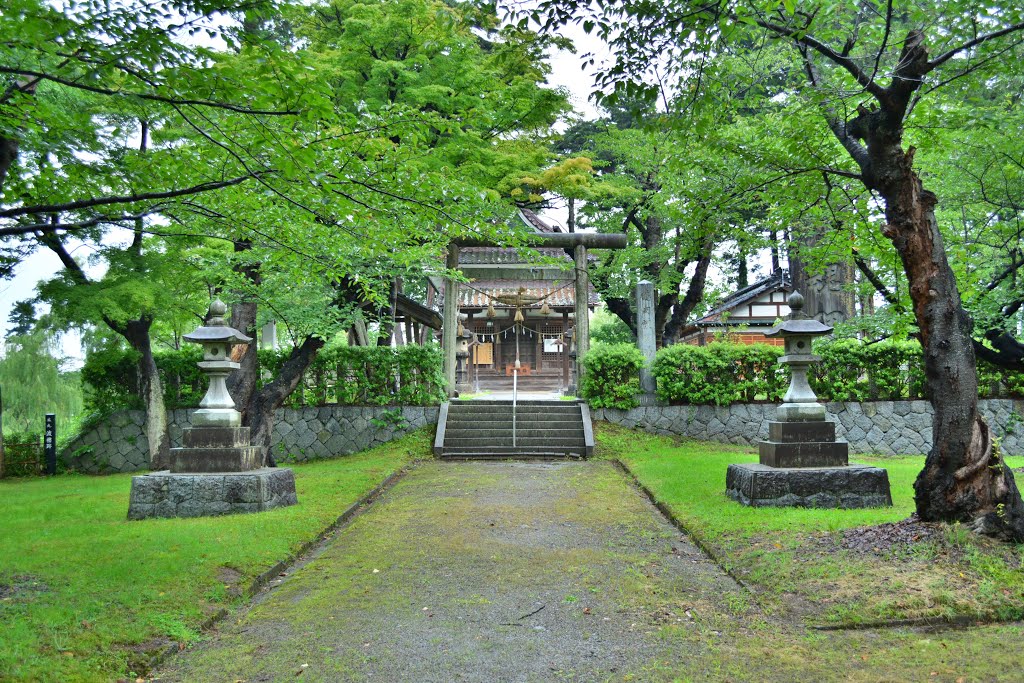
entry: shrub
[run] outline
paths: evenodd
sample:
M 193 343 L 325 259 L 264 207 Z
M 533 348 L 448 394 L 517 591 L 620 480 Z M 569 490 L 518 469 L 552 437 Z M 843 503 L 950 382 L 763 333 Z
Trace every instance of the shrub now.
M 822 401 L 896 400 L 922 398 L 926 392 L 921 345 L 915 341 L 897 341 L 889 340 L 873 343 L 867 343 L 853 339 L 823 339 L 815 342 L 814 350 L 823 360 L 811 369 L 811 385 Z
M 580 385 L 580 396 L 595 408 L 611 408 L 628 409 L 638 405 L 637 396 L 640 390 L 639 372 L 646 362 L 638 347 L 628 343 L 598 344 L 592 347 L 582 360 L 584 370 Z
M 445 399 L 442 352 L 437 345 L 408 347 L 340 347 L 321 351 L 285 404 L 292 407 L 335 403 L 345 405 L 436 405 Z M 82 378 L 87 387 L 86 404 L 92 422 L 118 410 L 143 408 L 137 392 L 137 354 L 131 350 L 113 349 L 90 353 L 82 370 Z M 190 345 L 180 350 L 158 352 L 155 357 L 164 391 L 165 404 L 168 409 L 197 407 L 206 390 L 207 382 L 195 363 L 201 358 L 201 349 L 196 345 Z M 290 349 L 258 351 L 260 387 L 275 378 L 290 354 Z
M 778 347 L 763 344 L 747 345 L 723 342 L 715 342 L 703 347 L 684 344 L 679 344 L 664 348 L 658 352 L 653 367 L 659 399 L 674 404 L 707 404 L 726 405 L 737 401 L 768 400 L 779 400 L 785 391 L 788 378 L 785 370 L 776 364 L 782 350 Z

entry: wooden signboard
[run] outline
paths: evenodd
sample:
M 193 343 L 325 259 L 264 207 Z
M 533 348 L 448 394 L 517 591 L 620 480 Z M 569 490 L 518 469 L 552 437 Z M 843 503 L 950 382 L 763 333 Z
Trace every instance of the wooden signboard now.
M 472 362 L 477 365 L 491 365 L 493 362 L 493 343 L 487 342 L 489 343 L 481 343 L 473 346 L 473 355 Z

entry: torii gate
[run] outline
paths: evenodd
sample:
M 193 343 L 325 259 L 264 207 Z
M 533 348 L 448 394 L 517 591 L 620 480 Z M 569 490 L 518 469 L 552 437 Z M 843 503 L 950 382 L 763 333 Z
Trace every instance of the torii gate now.
M 574 257 L 575 317 L 576 361 L 577 378 L 582 376 L 581 360 L 589 348 L 589 278 L 587 268 L 587 248 L 612 249 L 621 249 L 627 246 L 626 234 L 572 233 L 550 233 L 536 232 L 527 235 L 525 242 L 527 246 L 572 249 Z M 456 335 L 448 333 L 458 327 L 459 283 L 451 278 L 446 278 L 443 314 L 443 336 L 444 372 L 447 383 L 449 396 L 453 395 L 456 379 Z M 461 239 L 450 242 L 447 253 L 446 266 L 450 272 L 459 268 L 459 247 L 508 247 L 495 241 L 475 239 Z

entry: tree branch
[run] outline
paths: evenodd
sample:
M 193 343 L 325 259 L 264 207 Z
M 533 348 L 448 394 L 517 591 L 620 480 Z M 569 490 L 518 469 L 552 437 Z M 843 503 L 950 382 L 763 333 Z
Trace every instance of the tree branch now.
M 856 81 L 860 85 L 880 102 L 885 103 L 888 97 L 886 91 L 858 66 L 854 60 L 834 50 L 815 38 L 796 29 L 780 25 L 761 19 L 755 19 L 756 23 L 763 28 L 779 36 L 789 38 L 800 44 L 820 54 L 830 61 L 847 71 Z
M 258 174 L 249 174 L 224 181 L 218 181 L 203 183 L 186 188 L 176 190 L 128 195 L 103 197 L 88 199 L 78 200 L 61 204 L 35 205 L 0 211 L 0 218 L 12 218 L 20 216 L 44 213 L 55 213 L 116 204 L 134 203 L 144 201 L 175 198 L 220 189 L 231 186 L 237 185 L 248 180 L 256 178 Z M 21 234 L 25 231 L 20 232 L 10 232 L 6 234 Z
M 141 220 L 155 211 L 151 210 L 136 214 L 113 216 L 98 216 L 88 220 L 73 223 L 43 222 L 19 225 L 15 227 L 0 228 L 0 237 L 44 233 L 51 233 L 59 231 L 72 232 L 86 229 L 103 224 L 117 224 L 125 222 Z
M 862 181 L 870 168 L 870 157 L 867 150 L 854 136 L 849 133 L 847 123 L 833 108 L 822 103 L 822 108 L 827 124 L 834 135 L 862 171 L 862 175 L 856 178 Z M 806 47 L 798 44 L 798 48 L 803 60 L 807 76 L 812 87 L 819 91 L 821 87 L 821 80 Z
M 1024 22 L 1009 26 L 994 32 L 977 37 L 938 56 L 934 59 L 928 62 L 928 71 L 933 70 L 960 53 L 977 46 L 983 43 L 1015 32 L 1024 30 Z
M 853 248 L 852 253 L 856 265 L 861 272 L 875 288 L 878 293 L 882 296 L 884 300 L 895 307 L 899 307 L 900 303 L 898 297 L 891 292 L 857 250 Z
M 1010 264 L 1002 271 L 993 278 L 985 287 L 986 291 L 992 291 L 1006 278 L 1010 276 L 1024 265 L 1024 256 L 1022 258 Z
M 0 73 L 32 77 L 36 79 L 51 81 L 65 86 L 99 94 L 109 96 L 133 97 L 145 100 L 180 106 L 186 105 L 207 107 L 231 111 L 249 115 L 274 116 L 293 116 L 299 114 L 299 110 L 260 110 L 232 104 L 207 100 L 181 99 L 148 93 L 131 92 L 111 89 L 82 83 L 43 72 L 0 65 Z

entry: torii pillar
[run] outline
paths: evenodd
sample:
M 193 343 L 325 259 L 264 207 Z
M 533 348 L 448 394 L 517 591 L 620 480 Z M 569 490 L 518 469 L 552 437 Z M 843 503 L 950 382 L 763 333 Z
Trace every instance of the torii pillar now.
M 584 372 L 582 360 L 589 349 L 589 277 L 587 267 L 587 246 L 581 243 L 576 245 L 574 249 L 575 273 L 575 337 L 576 359 L 576 385 L 578 390 Z
M 459 283 L 449 275 L 445 279 L 445 291 L 443 305 L 443 329 L 442 342 L 444 375 L 446 380 L 447 394 L 449 398 L 455 396 L 458 316 Z M 458 270 L 459 246 L 451 242 L 447 248 L 446 267 L 449 271 Z

